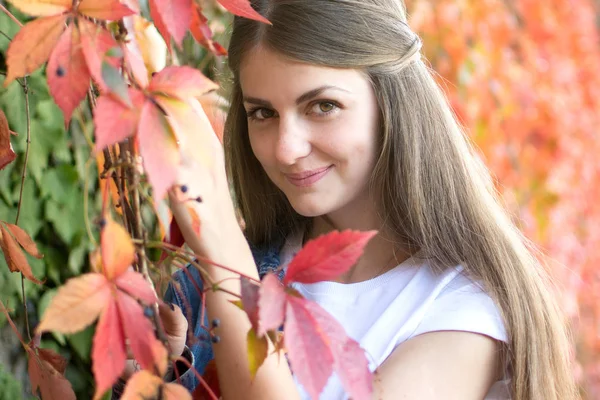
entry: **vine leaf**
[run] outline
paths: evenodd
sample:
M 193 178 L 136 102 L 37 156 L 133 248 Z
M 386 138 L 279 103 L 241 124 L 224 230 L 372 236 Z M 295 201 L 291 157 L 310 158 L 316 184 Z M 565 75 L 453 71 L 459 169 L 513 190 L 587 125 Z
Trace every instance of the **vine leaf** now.
M 193 11 L 193 0 L 149 0 L 150 14 L 156 22 L 157 16 L 161 22 L 156 25 L 166 42 L 170 42 L 169 38 L 172 37 L 177 45 L 181 46 L 182 41 L 190 25 Z
M 67 17 L 65 14 L 56 16 L 41 18 L 28 23 L 17 33 L 8 48 L 6 61 L 8 69 L 6 79 L 4 85 L 6 87 L 18 77 L 29 75 L 37 69 L 48 60 L 52 51 L 58 42 L 65 28 L 65 24 Z
M 190 27 L 190 31 L 193 37 L 198 43 L 206 48 L 216 55 L 219 56 L 223 56 L 227 55 L 227 50 L 213 39 L 213 32 L 208 24 L 208 20 L 202 13 L 200 8 L 196 3 L 196 8 L 192 14 L 192 18 Z
M 332 232 L 315 240 L 309 241 L 290 263 L 283 281 L 285 285 L 293 281 L 304 283 L 312 283 L 334 279 L 354 265 L 362 253 L 365 244 L 378 232 L 374 231 L 362 232 L 346 230 L 342 232 Z
M 284 324 L 283 341 L 293 372 L 312 398 L 318 398 L 333 371 L 337 373 L 346 391 L 354 398 L 371 398 L 373 376 L 369 369 L 364 351 L 359 344 L 347 335 L 342 325 L 316 302 L 306 300 L 291 286 L 291 282 L 315 282 L 325 279 L 332 279 L 348 270 L 361 255 L 367 243 L 376 233 L 375 231 L 362 232 L 349 230 L 342 232 L 331 232 L 307 243 L 298 253 L 288 266 L 284 280 L 287 284 L 283 287 L 275 273 L 265 274 L 260 287 L 241 277 L 241 303 L 235 303 L 245 311 L 252 325 L 251 332 L 255 332 L 255 337 L 248 336 L 249 362 L 252 375 L 265 359 L 260 357 L 255 342 L 259 338 L 270 337 L 278 350 L 282 349 L 278 328 Z
M 95 253 L 95 270 L 101 269 L 101 272 L 91 272 L 69 280 L 61 287 L 50 303 L 41 321 L 36 330 L 38 334 L 50 330 L 63 333 L 74 333 L 93 323 L 96 319 L 100 319 L 94 335 L 92 353 L 93 371 L 96 382 L 96 399 L 112 386 L 124 369 L 126 356 L 126 342 L 128 343 L 135 359 L 139 362 L 142 368 L 164 372 L 167 364 L 167 351 L 162 344 L 155 336 L 153 327 L 138 299 L 147 305 L 154 304 L 158 300 L 150 285 L 141 274 L 128 268 L 134 260 L 135 250 L 130 238 L 124 228 L 109 219 L 104 225 L 101 232 L 100 251 Z
M 233 14 L 238 16 L 247 18 L 255 20 L 271 25 L 271 24 L 268 20 L 253 9 L 251 5 L 249 0 L 217 0 L 223 7 Z
M 47 68 L 47 75 L 50 92 L 56 103 L 60 107 L 63 112 L 64 119 L 66 124 L 70 121 L 73 111 L 81 102 L 85 97 L 89 87 L 90 73 L 86 64 L 79 31 L 70 24 L 60 38 L 50 57 Z
M 0 246 L 9 269 L 12 272 L 21 272 L 25 278 L 37 284 L 44 284 L 34 276 L 28 261 L 19 244 L 22 242 L 26 245 L 25 250 L 37 258 L 41 258 L 41 254 L 39 254 L 35 245 L 28 235 L 19 228 L 14 225 L 4 223 L 0 223 Z M 12 231 L 17 232 L 17 236 L 13 237 Z M 4 228 L 4 224 L 9 228 Z
M 62 357 L 51 350 L 47 349 L 37 349 L 34 347 L 30 347 L 27 351 L 28 355 L 28 372 L 33 394 L 39 393 L 44 400 L 75 400 L 76 396 L 69 381 L 64 376 L 64 368 L 66 368 L 66 362 Z M 63 370 L 61 371 L 55 367 L 59 367 Z
M 10 140 L 10 136 L 12 132 L 10 131 L 7 119 L 3 111 L 0 109 L 0 170 L 1 170 L 16 159 L 16 154 L 13 149 Z
M 124 17 L 132 15 L 137 12 L 118 0 L 82 0 L 78 7 L 78 11 L 83 14 L 92 18 L 104 20 L 118 20 Z
M 72 6 L 72 0 L 7 0 L 10 3 L 22 12 L 29 15 L 41 17 L 57 15 L 69 11 Z

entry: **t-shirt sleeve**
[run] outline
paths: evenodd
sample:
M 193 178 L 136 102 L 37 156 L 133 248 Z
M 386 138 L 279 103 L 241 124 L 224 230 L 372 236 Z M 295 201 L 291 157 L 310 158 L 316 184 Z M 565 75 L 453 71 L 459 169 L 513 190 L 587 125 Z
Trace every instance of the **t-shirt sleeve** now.
M 412 337 L 429 332 L 450 330 L 471 332 L 486 335 L 500 341 L 507 342 L 507 336 L 504 324 L 499 309 L 489 295 L 483 290 L 481 285 L 473 281 L 460 272 L 440 293 L 426 312 L 423 319 L 411 336 Z

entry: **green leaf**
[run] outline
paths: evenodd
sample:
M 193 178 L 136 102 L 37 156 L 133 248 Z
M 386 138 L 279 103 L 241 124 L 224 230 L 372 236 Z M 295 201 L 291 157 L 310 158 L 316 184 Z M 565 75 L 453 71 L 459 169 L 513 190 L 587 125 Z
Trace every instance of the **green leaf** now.
M 71 272 L 76 275 L 80 274 L 86 262 L 86 257 L 88 253 L 87 246 L 83 245 L 79 245 L 79 246 L 70 251 L 68 265 Z
M 38 305 L 38 319 L 41 320 L 43 315 L 49 304 L 56 294 L 58 290 L 54 288 L 46 291 L 40 298 Z M 66 346 L 66 339 L 63 333 L 56 332 L 51 332 L 56 341 L 62 346 Z M 58 349 L 57 352 L 61 352 Z
M 44 223 L 41 213 L 41 206 L 39 198 L 39 193 L 33 180 L 30 178 L 25 180 L 23 191 L 23 196 L 19 221 L 19 226 L 23 228 L 32 238 L 36 237 L 41 228 Z
M 50 198 L 58 203 L 63 204 L 70 202 L 72 198 L 77 196 L 80 191 L 79 184 L 79 176 L 75 167 L 71 165 L 64 164 L 49 170 L 44 174 L 43 181 L 41 188 L 41 195 L 45 198 L 49 196 Z M 80 199 L 75 200 L 80 202 Z
M 55 230 L 66 244 L 70 243 L 77 231 L 71 222 L 73 216 L 63 207 L 57 202 L 52 200 L 47 200 L 45 208 L 45 214 L 47 219 L 52 223 Z
M 87 362 L 91 361 L 90 360 L 90 352 L 92 344 L 92 341 L 95 330 L 95 324 L 81 331 L 71 335 L 66 335 L 67 340 L 72 347 L 81 359 Z

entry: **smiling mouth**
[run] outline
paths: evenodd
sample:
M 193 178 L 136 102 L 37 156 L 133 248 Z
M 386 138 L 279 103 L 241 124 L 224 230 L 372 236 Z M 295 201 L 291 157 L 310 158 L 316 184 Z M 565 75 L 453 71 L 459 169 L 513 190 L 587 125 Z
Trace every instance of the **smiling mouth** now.
M 284 174 L 289 182 L 296 186 L 303 187 L 309 186 L 315 183 L 321 179 L 329 172 L 333 165 L 332 165 L 318 169 L 295 174 Z

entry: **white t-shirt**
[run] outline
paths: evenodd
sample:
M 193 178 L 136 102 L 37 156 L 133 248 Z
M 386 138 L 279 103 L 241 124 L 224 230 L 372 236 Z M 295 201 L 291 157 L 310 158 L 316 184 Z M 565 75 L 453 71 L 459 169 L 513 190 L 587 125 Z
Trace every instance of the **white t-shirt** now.
M 311 284 L 292 283 L 293 287 L 306 298 L 315 301 L 336 318 L 346 330 L 347 334 L 359 343 L 366 352 L 371 372 L 380 366 L 399 344 L 413 337 L 426 332 L 449 330 L 473 332 L 486 335 L 500 341 L 507 341 L 506 331 L 496 305 L 480 286 L 461 273 L 463 267 L 450 268 L 441 274 L 436 274 L 426 262 L 411 258 L 389 271 L 368 281 L 348 284 L 327 281 Z M 321 400 L 340 400 L 348 398 L 337 376 L 333 373 L 320 397 Z M 484 400 L 510 400 L 509 389 L 510 377 L 494 383 Z M 301 235 L 292 235 L 287 240 L 281 252 L 281 263 L 286 266 L 301 247 Z M 311 399 L 300 384 L 296 381 L 303 399 Z

